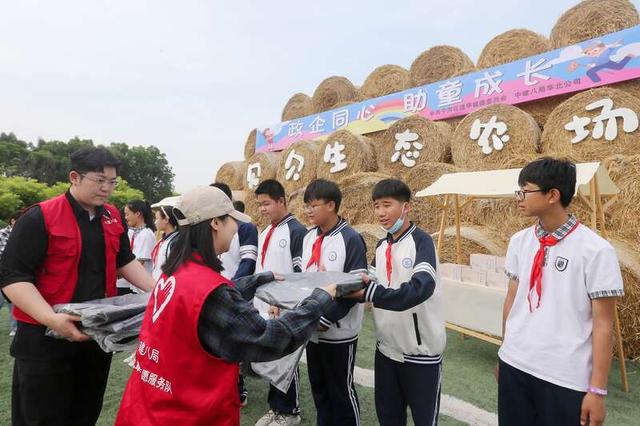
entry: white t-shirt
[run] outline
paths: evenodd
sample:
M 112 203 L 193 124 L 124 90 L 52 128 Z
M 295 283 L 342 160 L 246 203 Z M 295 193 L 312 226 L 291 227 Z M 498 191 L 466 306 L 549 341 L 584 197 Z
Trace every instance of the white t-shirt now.
M 152 259 L 153 263 L 152 276 L 156 282 L 162 273 L 162 267 L 166 261 L 170 253 L 171 245 L 177 234 L 177 232 L 173 232 L 168 236 L 157 242 L 157 247 L 154 260 Z
M 603 297 L 617 297 L 623 295 L 623 282 L 615 250 L 610 244 L 587 227 L 579 223 L 576 229 L 554 246 L 548 248 L 542 279 L 542 294 L 540 307 L 530 312 L 528 298 L 530 275 L 534 257 L 540 246 L 534 226 L 517 233 L 511 238 L 505 262 L 505 271 L 510 278 L 519 282 L 514 302 L 507 320 L 504 340 L 498 354 L 502 361 L 524 372 L 556 385 L 583 392 L 588 390 L 592 369 L 592 299 Z
M 131 229 L 128 230 L 128 235 L 131 246 L 132 252 L 135 256 L 137 260 L 141 262 L 149 274 L 151 274 L 153 267 L 151 260 L 151 254 L 156 242 L 156 238 L 154 233 L 150 228 L 144 227 L 145 228 Z M 128 287 L 137 292 L 138 288 L 134 286 L 125 279 L 121 278 L 117 280 L 117 287 L 122 288 L 126 288 Z

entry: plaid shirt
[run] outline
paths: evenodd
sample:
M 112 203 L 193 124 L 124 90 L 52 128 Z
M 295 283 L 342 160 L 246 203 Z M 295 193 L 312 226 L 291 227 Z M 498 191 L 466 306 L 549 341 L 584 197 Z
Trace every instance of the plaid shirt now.
M 559 227 L 551 233 L 552 236 L 559 241 L 566 237 L 578 222 L 576 215 L 570 214 L 566 222 Z M 535 231 L 537 238 L 540 239 L 550 234 L 542 226 L 540 222 L 536 226 Z M 549 247 L 545 247 L 545 251 L 544 266 L 547 266 Z
M 235 287 L 220 286 L 208 296 L 200 314 L 198 325 L 198 335 L 203 346 L 208 352 L 229 362 L 256 362 L 276 360 L 292 352 L 307 341 L 316 328 L 321 315 L 332 306 L 332 300 L 328 293 L 320 289 L 315 289 L 312 295 L 299 304 L 294 310 L 283 312 L 277 319 L 265 320 L 248 300 L 252 299 L 258 286 L 273 280 L 273 273 L 267 272 L 234 280 Z
M 0 230 L 0 258 L 4 251 L 12 229 L 11 225 L 6 227 Z

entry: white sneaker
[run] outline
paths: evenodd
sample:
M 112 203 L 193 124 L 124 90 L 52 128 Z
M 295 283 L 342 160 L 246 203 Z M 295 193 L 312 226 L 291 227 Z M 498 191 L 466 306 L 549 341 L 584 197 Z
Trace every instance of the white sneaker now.
M 16 330 L 11 330 L 9 334 L 10 337 L 12 337 L 16 335 Z
M 270 409 L 268 412 L 255 423 L 255 426 L 269 426 L 275 418 L 276 417 L 276 413 L 272 410 Z
M 274 419 L 269 426 L 296 426 L 300 425 L 302 420 L 300 415 L 293 415 L 277 414 Z
M 123 362 L 128 365 L 132 368 L 134 368 L 136 359 L 136 352 L 132 352 L 130 356 L 124 359 Z

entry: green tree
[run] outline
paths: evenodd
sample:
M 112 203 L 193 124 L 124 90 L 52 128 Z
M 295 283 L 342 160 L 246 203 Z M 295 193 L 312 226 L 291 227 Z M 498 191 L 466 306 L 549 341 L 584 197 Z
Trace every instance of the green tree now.
M 125 180 L 120 177 L 117 178 L 118 183 L 114 191 L 110 197 L 108 202 L 120 208 L 124 207 L 128 201 L 136 199 L 143 199 L 144 195 L 142 191 L 131 187 Z
M 0 133 L 0 176 L 9 176 L 24 175 L 27 171 L 25 167 L 26 162 L 32 147 L 27 143 L 18 139 L 13 133 Z
M 153 202 L 172 195 L 173 191 L 173 182 L 174 174 L 166 159 L 166 155 L 154 146 L 145 147 L 141 146 L 137 146 L 129 148 L 126 144 L 114 144 L 109 147 L 113 152 L 120 157 L 123 162 L 120 172 L 121 176 L 134 187 L 142 190 L 146 199 Z

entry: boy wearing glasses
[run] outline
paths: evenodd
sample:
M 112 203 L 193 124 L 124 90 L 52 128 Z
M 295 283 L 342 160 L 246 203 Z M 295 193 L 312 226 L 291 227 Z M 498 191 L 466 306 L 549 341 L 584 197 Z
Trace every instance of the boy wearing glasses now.
M 29 208 L 17 222 L 7 243 L 0 267 L 0 289 L 14 304 L 14 316 L 18 320 L 17 331 L 10 350 L 15 360 L 12 389 L 12 424 L 83 425 L 95 424 L 100 413 L 112 355 L 105 353 L 75 326 L 78 317 L 54 312 L 52 306 L 59 303 L 80 302 L 116 295 L 116 278 L 119 274 L 144 291 L 150 291 L 154 284 L 153 280 L 132 253 L 119 210 L 106 203 L 115 186 L 119 162 L 107 149 L 88 147 L 71 154 L 70 188 L 67 192 Z M 54 339 L 44 335 L 47 326 L 65 339 Z
M 518 181 L 521 190 L 516 191 L 519 211 L 525 216 L 538 218 L 537 224 L 515 234 L 510 240 L 504 269 L 510 280 L 503 310 L 503 343 L 499 351 L 499 363 L 496 369 L 499 387 L 499 421 L 501 425 L 560 425 L 579 424 L 601 425 L 605 416 L 605 400 L 608 375 L 612 356 L 612 332 L 617 298 L 623 295 L 623 283 L 615 250 L 610 244 L 566 211 L 576 190 L 576 166 L 569 161 L 549 158 L 543 158 L 530 163 L 521 170 Z
M 315 405 L 317 410 L 317 426 L 360 425 L 359 403 L 353 380 L 353 374 L 358 337 L 363 317 L 363 305 L 353 300 L 337 300 L 330 311 L 321 317 L 319 331 L 313 335 L 306 349 L 308 365 L 308 373 Z M 303 240 L 302 263 L 302 271 L 337 271 L 351 273 L 367 273 L 366 248 L 363 238 L 354 230 L 338 214 L 342 197 L 341 191 L 334 182 L 318 179 L 308 185 L 304 193 L 305 212 L 309 220 L 315 227 L 308 232 Z

